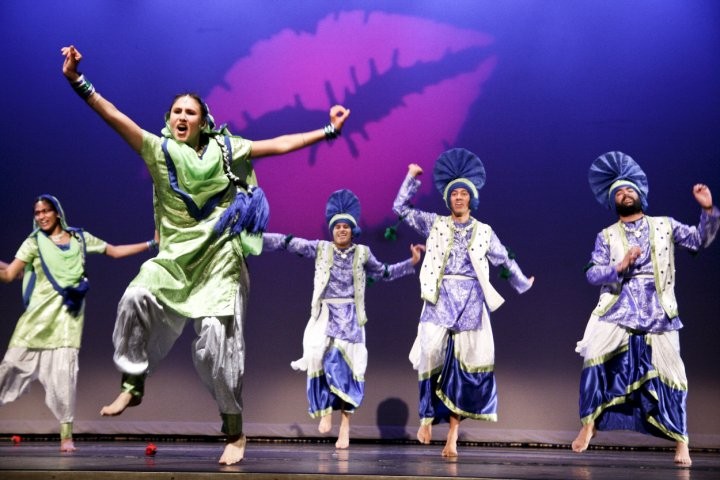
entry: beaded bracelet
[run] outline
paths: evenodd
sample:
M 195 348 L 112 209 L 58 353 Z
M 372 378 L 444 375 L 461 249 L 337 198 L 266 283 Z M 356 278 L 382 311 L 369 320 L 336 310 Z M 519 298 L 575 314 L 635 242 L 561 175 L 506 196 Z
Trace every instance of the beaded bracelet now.
M 152 239 L 147 241 L 146 243 L 148 247 L 148 250 L 159 247 L 157 242 L 154 238 Z
M 77 80 L 70 82 L 73 89 L 80 97 L 87 101 L 95 92 L 94 86 L 81 74 Z
M 322 128 L 325 136 L 325 139 L 329 141 L 330 140 L 337 138 L 340 134 L 340 130 L 336 129 L 334 125 L 331 123 Z

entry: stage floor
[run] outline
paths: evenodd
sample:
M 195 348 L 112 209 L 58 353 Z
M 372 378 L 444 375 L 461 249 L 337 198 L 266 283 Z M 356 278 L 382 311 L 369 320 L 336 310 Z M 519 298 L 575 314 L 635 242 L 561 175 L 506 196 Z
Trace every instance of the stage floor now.
M 66 479 L 81 480 L 104 479 L 186 480 L 226 478 L 227 473 L 235 473 L 237 477 L 264 480 L 316 479 L 329 480 L 349 476 L 357 480 L 372 479 L 439 479 L 443 478 L 604 480 L 609 479 L 653 480 L 664 479 L 720 479 L 720 454 L 716 452 L 692 452 L 693 465 L 690 469 L 674 467 L 671 450 L 592 449 L 582 454 L 575 454 L 567 448 L 488 447 L 460 445 L 458 459 L 450 460 L 440 457 L 442 445 L 352 443 L 349 450 L 336 450 L 333 443 L 301 442 L 249 441 L 243 462 L 232 466 L 221 466 L 216 463 L 224 445 L 219 442 L 175 441 L 167 442 L 153 442 L 157 448 L 156 456 L 145 456 L 146 441 L 90 441 L 76 440 L 77 451 L 70 454 L 60 454 L 57 441 L 24 441 L 15 446 L 8 440 L 0 444 L 0 478 L 4 480 Z

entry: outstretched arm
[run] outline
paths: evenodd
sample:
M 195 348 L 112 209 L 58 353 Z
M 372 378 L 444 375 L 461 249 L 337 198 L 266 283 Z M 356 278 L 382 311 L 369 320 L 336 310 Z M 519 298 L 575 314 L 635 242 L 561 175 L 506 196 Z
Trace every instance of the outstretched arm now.
M 9 264 L 0 261 L 0 280 L 4 283 L 9 283 L 20 276 L 24 270 L 26 263 L 16 258 Z
M 128 143 L 132 149 L 139 153 L 142 147 L 142 129 L 131 119 L 119 110 L 110 102 L 101 96 L 88 81 L 77 69 L 82 58 L 81 54 L 73 45 L 61 48 L 64 58 L 63 73 L 78 94 L 85 99 L 89 106 Z
M 116 245 L 107 244 L 105 254 L 113 258 L 121 258 L 151 250 L 157 246 L 157 242 L 155 238 L 151 240 L 144 242 L 132 244 Z
M 294 151 L 315 144 L 322 140 L 335 138 L 339 135 L 345 122 L 349 116 L 351 110 L 339 105 L 335 105 L 330 110 L 330 123 L 324 128 L 302 133 L 284 135 L 270 139 L 253 141 L 252 148 L 251 157 L 256 158 L 265 156 L 278 155 Z
M 285 250 L 296 254 L 303 257 L 315 258 L 318 244 L 318 240 L 308 240 L 296 237 L 291 234 L 287 235 L 267 232 L 263 234 L 263 251 L 272 251 Z

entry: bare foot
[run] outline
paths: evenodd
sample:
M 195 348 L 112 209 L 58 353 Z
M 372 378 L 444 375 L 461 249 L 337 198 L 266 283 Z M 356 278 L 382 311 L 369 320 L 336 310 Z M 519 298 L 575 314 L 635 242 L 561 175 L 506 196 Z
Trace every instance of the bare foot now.
M 64 438 L 66 439 L 61 439 L 60 447 L 60 451 L 63 452 L 73 452 L 77 449 L 76 448 L 72 439 L 73 438 Z
M 350 429 L 349 414 L 343 411 L 342 414 L 341 424 L 340 425 L 338 438 L 335 445 L 336 449 L 347 449 L 349 446 L 349 431 Z
M 448 432 L 445 446 L 442 451 L 442 457 L 458 457 L 457 446 L 457 442 L 459 434 L 459 426 L 460 420 L 458 416 L 454 414 L 452 414 L 449 420 L 450 426 Z
M 246 439 L 245 435 L 241 435 L 240 437 L 234 440 L 228 439 L 223 453 L 219 460 L 218 464 L 231 465 L 239 462 L 243 459 L 246 443 Z
M 595 436 L 596 430 L 593 423 L 583 425 L 583 426 L 577 436 L 573 441 L 571 445 L 573 451 L 577 453 L 584 452 L 588 447 L 591 439 Z
M 134 406 L 140 403 L 140 401 L 135 399 L 129 392 L 121 392 L 111 404 L 103 406 L 100 412 L 101 416 L 116 416 L 121 414 L 126 408 L 130 406 Z
M 324 434 L 329 432 L 332 428 L 332 418 L 331 413 L 329 413 L 322 416 L 320 421 L 318 427 L 319 432 Z
M 457 435 L 451 436 L 450 432 L 446 441 L 445 446 L 442 451 L 442 457 L 458 457 L 457 446 Z
M 419 442 L 423 444 L 430 444 L 432 437 L 432 427 L 431 423 L 426 425 L 421 425 L 418 430 L 416 436 Z
M 683 442 L 677 442 L 674 460 L 675 464 L 682 467 L 690 467 L 692 463 L 689 452 L 689 447 L 687 443 Z

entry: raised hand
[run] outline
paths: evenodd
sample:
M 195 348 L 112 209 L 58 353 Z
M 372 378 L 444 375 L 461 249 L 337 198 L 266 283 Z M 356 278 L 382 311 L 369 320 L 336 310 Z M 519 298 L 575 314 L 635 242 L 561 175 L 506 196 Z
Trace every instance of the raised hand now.
M 423 173 L 423 169 L 417 164 L 413 163 L 408 166 L 408 172 L 412 177 L 416 177 L 422 174 Z
M 711 192 L 707 185 L 703 184 L 695 184 L 693 187 L 693 194 L 695 198 L 701 207 L 706 210 L 712 209 L 713 204 Z
M 61 48 L 61 54 L 65 57 L 62 69 L 63 69 L 63 74 L 71 81 L 75 81 L 80 75 L 77 69 L 78 65 L 82 58 L 82 54 L 72 45 Z
M 330 121 L 337 131 L 341 131 L 342 128 L 346 120 L 350 114 L 350 110 L 340 105 L 334 105 L 330 110 Z

